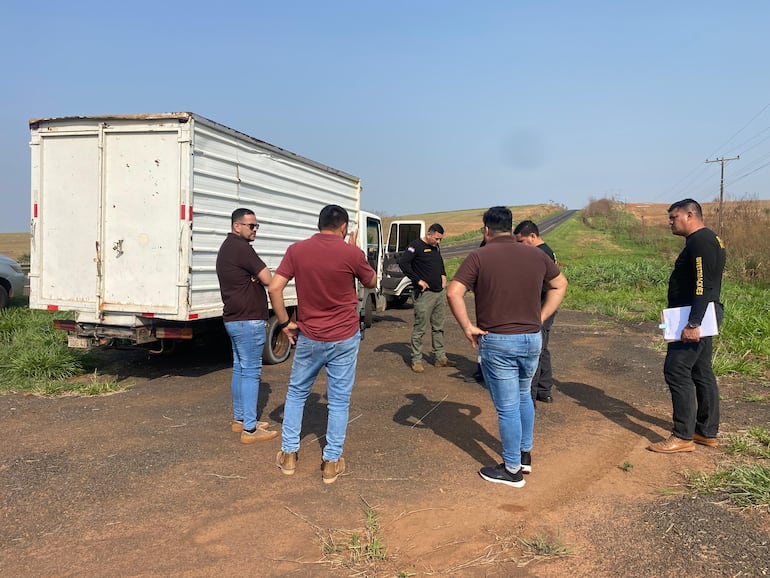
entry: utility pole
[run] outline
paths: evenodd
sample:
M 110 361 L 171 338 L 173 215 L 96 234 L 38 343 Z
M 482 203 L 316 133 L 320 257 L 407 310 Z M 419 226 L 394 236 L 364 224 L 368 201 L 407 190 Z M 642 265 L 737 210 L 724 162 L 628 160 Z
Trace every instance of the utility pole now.
M 722 236 L 723 210 L 724 179 L 724 171 L 725 163 L 730 161 L 739 159 L 740 155 L 730 158 L 717 158 L 713 160 L 706 160 L 705 163 L 710 163 L 721 162 L 721 174 L 720 187 L 719 206 L 718 229 L 718 235 Z

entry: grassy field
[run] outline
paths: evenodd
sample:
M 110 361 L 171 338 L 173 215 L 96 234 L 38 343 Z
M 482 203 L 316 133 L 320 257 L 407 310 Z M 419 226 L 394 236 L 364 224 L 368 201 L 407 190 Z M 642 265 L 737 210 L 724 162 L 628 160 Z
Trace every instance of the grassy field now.
M 483 208 L 443 212 L 416 214 L 383 218 L 383 233 L 387 239 L 390 223 L 394 220 L 424 220 L 427 226 L 433 223 L 440 223 L 445 229 L 444 245 L 457 241 L 466 240 L 476 235 L 481 241 L 482 216 L 488 207 Z M 550 204 L 540 204 L 515 207 L 509 207 L 513 214 L 514 223 L 527 219 L 531 219 L 537 222 L 551 215 L 562 212 L 563 208 Z
M 622 319 L 658 321 L 665 305 L 668 280 L 675 259 L 684 244 L 683 239 L 667 232 L 665 237 L 649 239 L 642 243 L 633 240 L 623 231 L 594 229 L 585 224 L 579 214 L 547 236 L 546 240 L 555 252 L 564 273 L 570 283 L 563 308 L 596 312 Z M 715 343 L 714 367 L 718 374 L 738 374 L 760 379 L 765 383 L 770 377 L 770 319 L 768 308 L 770 301 L 770 288 L 761 283 L 749 283 L 733 278 L 727 272 L 723 281 L 722 300 L 725 305 L 725 319 Z
M 18 261 L 23 261 L 24 256 L 29 256 L 30 252 L 30 233 L 0 233 L 0 253 Z

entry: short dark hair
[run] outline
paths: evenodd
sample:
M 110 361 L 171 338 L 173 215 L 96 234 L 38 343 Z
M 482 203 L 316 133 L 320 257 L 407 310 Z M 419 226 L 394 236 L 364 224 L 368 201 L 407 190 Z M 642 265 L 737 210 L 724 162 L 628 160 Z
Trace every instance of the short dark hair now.
M 702 209 L 699 203 L 691 198 L 687 198 L 674 203 L 668 208 L 667 212 L 670 212 L 674 210 L 684 209 L 684 210 L 693 212 L 699 219 L 703 219 L 703 214 Z
M 540 234 L 538 226 L 531 220 L 522 220 L 516 227 L 513 231 L 514 235 L 521 235 L 527 237 L 532 234 L 539 236 Z
M 512 228 L 512 213 L 506 206 L 493 206 L 486 211 L 483 215 L 483 222 L 484 226 L 489 228 L 490 233 L 510 233 Z
M 250 209 L 246 208 L 238 208 L 232 212 L 231 217 L 231 224 L 235 224 L 236 222 L 240 222 L 242 218 L 246 215 L 255 215 L 254 211 Z
M 349 222 L 349 217 L 347 211 L 339 205 L 327 205 L 319 212 L 318 227 L 319 231 L 328 230 L 335 230 L 343 224 Z
M 428 229 L 428 233 L 435 232 L 436 232 L 442 235 L 444 234 L 444 228 L 438 223 L 432 223 Z

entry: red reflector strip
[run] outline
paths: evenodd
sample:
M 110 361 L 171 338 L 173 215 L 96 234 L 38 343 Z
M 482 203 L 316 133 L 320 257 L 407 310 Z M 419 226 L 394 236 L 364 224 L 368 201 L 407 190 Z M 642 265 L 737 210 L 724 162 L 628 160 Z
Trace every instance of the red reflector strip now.
M 140 314 L 141 317 L 152 318 L 156 317 L 155 316 L 155 314 L 150 312 L 146 312 Z
M 186 214 L 186 206 L 184 205 L 180 205 L 180 218 L 181 220 L 185 220 Z
M 52 311 L 57 311 L 59 310 L 59 306 L 53 305 L 48 305 L 47 308 L 47 310 Z
M 199 314 L 195 313 L 188 315 L 188 319 L 192 320 L 197 319 L 199 318 Z
M 189 206 L 189 221 L 191 221 L 192 223 L 193 217 L 193 207 L 191 206 Z
M 53 325 L 54 329 L 64 330 L 67 331 L 74 332 L 78 330 L 77 322 L 70 320 L 54 320 Z
M 38 204 L 36 203 L 34 203 L 33 208 L 33 217 L 36 218 L 38 217 Z
M 160 327 L 156 329 L 155 334 L 157 338 L 180 339 L 192 339 L 193 335 L 192 329 L 188 327 L 184 328 L 170 327 Z

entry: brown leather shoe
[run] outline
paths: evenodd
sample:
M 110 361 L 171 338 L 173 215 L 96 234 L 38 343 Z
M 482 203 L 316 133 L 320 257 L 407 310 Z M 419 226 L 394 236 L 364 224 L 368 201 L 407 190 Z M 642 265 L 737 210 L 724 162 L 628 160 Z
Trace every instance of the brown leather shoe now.
M 285 475 L 292 475 L 295 473 L 296 465 L 298 458 L 298 452 L 288 452 L 278 451 L 276 458 L 276 464 Z
M 251 444 L 259 442 L 268 441 L 273 439 L 279 435 L 279 432 L 275 431 L 270 431 L 258 428 L 253 432 L 241 431 L 240 443 L 245 444 Z
M 343 457 L 340 457 L 339 460 L 334 462 L 323 460 L 322 467 L 322 476 L 324 484 L 330 484 L 336 481 L 338 476 L 344 473 L 345 469 L 345 461 Z
M 672 435 L 665 440 L 649 445 L 647 449 L 654 452 L 663 453 L 691 452 L 695 450 L 693 440 L 685 440 Z
M 423 373 L 424 371 L 424 365 L 420 362 L 416 362 L 418 363 L 413 363 L 411 367 L 412 371 L 416 373 Z
M 231 426 L 231 430 L 236 433 L 239 433 L 243 431 L 243 421 L 233 421 Z M 255 426 L 259 429 L 267 429 L 269 425 L 268 422 L 258 421 Z
M 715 437 L 712 438 L 703 436 L 697 433 L 694 433 L 693 441 L 698 444 L 710 447 L 717 447 L 719 444 L 718 439 Z
M 455 362 L 452 361 L 445 357 L 440 359 L 436 360 L 434 365 L 437 367 L 454 367 L 456 366 Z

